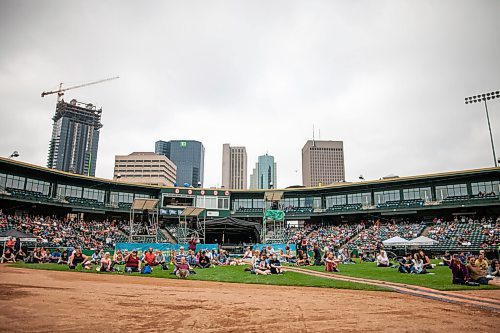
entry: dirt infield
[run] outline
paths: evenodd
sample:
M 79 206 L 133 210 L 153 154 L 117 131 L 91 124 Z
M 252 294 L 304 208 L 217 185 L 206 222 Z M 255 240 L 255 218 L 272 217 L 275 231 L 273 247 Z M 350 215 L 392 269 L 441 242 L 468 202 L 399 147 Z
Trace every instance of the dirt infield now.
M 62 331 L 80 332 L 85 331 L 161 331 L 188 332 L 198 331 L 211 332 L 285 332 L 378 331 L 411 331 L 415 332 L 452 331 L 497 331 L 500 321 L 498 313 L 389 292 L 376 292 L 315 288 L 300 288 L 161 279 L 138 277 L 20 269 L 0 266 L 0 331 L 41 331 L 45 332 Z M 500 290 L 480 292 L 484 297 L 499 298 Z

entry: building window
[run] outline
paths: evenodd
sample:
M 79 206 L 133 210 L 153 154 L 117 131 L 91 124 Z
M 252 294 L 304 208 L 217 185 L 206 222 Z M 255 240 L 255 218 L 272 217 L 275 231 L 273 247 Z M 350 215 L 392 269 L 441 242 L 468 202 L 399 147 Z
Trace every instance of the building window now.
M 375 203 L 378 204 L 384 203 L 388 201 L 400 201 L 400 191 L 398 190 L 390 190 L 392 191 L 387 191 L 375 192 Z
M 425 188 L 415 188 L 403 189 L 403 196 L 404 200 L 423 199 L 421 200 L 430 201 L 432 198 L 431 189 L 432 188 L 429 187 Z
M 124 203 L 132 203 L 133 201 L 134 195 L 133 193 L 119 192 L 111 192 L 110 198 L 110 202 L 113 204 Z
M 15 176 L 11 175 L 7 175 L 6 179 L 6 183 L 5 187 L 7 188 L 18 189 L 24 190 L 25 180 L 25 178 L 23 177 Z
M 44 195 L 49 195 L 51 186 L 51 183 L 43 181 L 28 178 L 26 182 L 26 190 L 40 193 Z
M 5 188 L 6 184 L 6 176 L 7 178 L 6 174 L 0 173 L 0 188 Z
M 357 204 L 370 205 L 371 203 L 371 193 L 367 193 L 369 192 L 365 193 L 361 193 L 349 194 L 347 196 L 347 203 L 350 204 Z
M 229 209 L 229 197 L 219 197 L 218 200 L 218 209 L 227 210 Z
M 57 192 L 58 196 L 63 197 L 68 197 L 81 198 L 82 196 L 82 189 L 81 187 L 66 185 L 59 185 L 57 189 Z
M 472 196 L 473 195 L 477 195 L 481 193 L 485 195 L 487 194 L 491 195 L 492 193 L 495 195 L 499 195 L 500 192 L 499 187 L 499 181 L 487 181 L 485 182 L 471 183 Z
M 452 184 L 454 185 L 437 186 L 436 189 L 436 196 L 437 200 L 442 200 L 448 197 L 461 196 L 467 196 L 468 194 L 467 188 L 466 184 Z
M 83 198 L 88 199 L 96 200 L 100 202 L 104 202 L 104 198 L 105 192 L 102 190 L 92 189 L 88 188 L 84 188 L 83 193 Z
M 346 203 L 346 195 L 337 195 L 335 196 L 329 196 L 325 197 L 326 207 L 329 208 L 333 206 L 345 205 Z

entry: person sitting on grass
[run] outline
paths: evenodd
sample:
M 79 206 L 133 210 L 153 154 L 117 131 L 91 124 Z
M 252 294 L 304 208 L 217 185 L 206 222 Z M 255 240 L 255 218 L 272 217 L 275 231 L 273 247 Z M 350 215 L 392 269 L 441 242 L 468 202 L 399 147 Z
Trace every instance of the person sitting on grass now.
M 209 268 L 211 264 L 211 262 L 209 258 L 208 257 L 205 252 L 202 252 L 200 255 L 198 265 L 198 267 L 203 269 L 205 268 Z
M 449 251 L 446 251 L 445 254 L 442 259 L 442 264 L 440 265 L 446 266 L 450 266 L 452 260 L 452 256 L 450 255 Z
M 242 258 L 244 260 L 251 260 L 253 255 L 252 251 L 251 251 L 250 247 L 247 247 Z
M 15 257 L 10 247 L 6 247 L 2 255 L 0 262 L 3 263 L 14 263 L 16 262 Z
M 33 263 L 43 263 L 43 255 L 41 251 L 41 248 L 35 248 L 33 252 Z
M 175 262 L 174 262 L 176 265 L 180 264 L 182 256 L 183 257 L 187 259 L 187 254 L 183 246 L 182 245 L 179 249 L 179 251 L 175 256 Z
M 379 254 L 376 259 L 377 267 L 389 267 L 390 265 L 389 259 L 385 250 L 381 249 Z
M 101 260 L 100 262 L 100 266 L 99 271 L 102 272 L 108 272 L 112 271 L 111 264 L 110 252 L 106 252 L 104 256 Z
M 277 257 L 277 255 L 275 254 L 273 254 L 270 261 L 269 262 L 270 270 L 271 274 L 282 274 L 284 273 L 284 269 L 281 265 L 281 263 Z
M 110 269 L 113 271 L 115 271 L 115 267 L 117 265 L 122 265 L 125 263 L 124 258 L 125 257 L 121 250 L 117 249 L 119 250 L 116 250 L 113 256 Z M 118 268 L 116 269 L 117 271 L 118 269 Z
M 154 252 L 152 247 L 149 247 L 148 251 L 145 252 L 143 256 L 143 260 L 142 260 L 145 264 L 151 266 L 149 267 L 157 266 L 158 264 L 158 262 L 156 260 L 156 256 Z
M 416 274 L 426 274 L 427 272 L 424 267 L 424 263 L 420 254 L 421 253 L 415 253 L 414 255 L 414 259 L 412 260 L 413 266 L 411 272 L 411 273 Z
M 41 250 L 42 259 L 41 262 L 46 263 L 50 262 L 50 251 L 46 251 L 44 247 L 42 247 Z
M 61 257 L 61 254 L 59 249 L 57 247 L 52 253 L 50 256 L 50 262 L 53 263 L 58 263 Z
M 420 249 L 419 254 L 423 262 L 423 266 L 425 270 L 432 269 L 433 269 L 433 266 L 429 258 L 422 249 L 421 251 Z
M 330 272 L 339 272 L 338 265 L 339 262 L 335 257 L 333 253 L 334 252 L 328 252 L 326 258 L 324 259 L 325 267 L 325 271 Z
M 19 250 L 16 254 L 15 257 L 16 261 L 25 261 L 26 257 L 26 253 L 24 252 L 23 248 L 19 248 Z
M 99 265 L 102 258 L 101 250 L 99 249 L 95 249 L 94 253 L 91 255 L 90 259 L 90 263 L 94 264 Z
M 255 262 L 254 271 L 256 275 L 267 275 L 271 274 L 270 267 L 268 264 L 265 253 L 264 255 L 263 253 L 260 258 L 260 259 Z
M 190 275 L 190 269 L 191 269 L 188 263 L 187 262 L 185 255 L 184 257 L 181 257 L 180 262 L 179 264 L 176 264 L 176 275 L 177 277 L 185 279 L 186 278 Z
M 70 269 L 76 269 L 78 264 L 81 264 L 84 269 L 90 269 L 91 264 L 89 260 L 89 257 L 83 254 L 81 249 L 77 248 L 74 253 L 70 256 L 68 263 Z
M 134 272 L 139 272 L 141 269 L 141 262 L 137 254 L 137 250 L 133 250 L 126 258 L 125 256 L 125 272 L 129 273 Z
M 56 263 L 60 264 L 64 264 L 64 265 L 68 264 L 68 259 L 69 261 L 68 255 L 68 251 L 64 251 L 61 253 L 61 257 L 60 257 L 58 262 Z
M 158 264 L 159 265 L 161 266 L 163 270 L 168 270 L 168 266 L 166 262 L 166 258 L 164 254 L 163 254 L 161 250 L 156 250 L 156 254 L 155 259 Z
M 484 250 L 481 250 L 479 254 L 477 260 L 476 258 L 474 266 L 479 267 L 483 270 L 487 271 L 489 264 L 487 259 L 486 259 L 484 254 L 485 254 Z
M 398 270 L 400 273 L 411 273 L 413 266 L 412 257 L 410 253 L 409 253 L 399 261 L 399 265 Z
M 488 277 L 494 278 L 496 279 L 500 278 L 500 263 L 497 259 L 493 259 L 495 260 L 492 260 L 491 264 L 488 268 Z
M 296 257 L 292 256 L 291 251 L 289 246 L 286 246 L 285 253 L 285 257 L 287 262 L 292 264 L 296 263 Z
M 310 266 L 310 262 L 308 258 L 307 253 L 304 252 L 300 258 L 300 259 L 297 260 L 297 265 L 300 266 Z
M 470 277 L 470 281 L 473 282 L 480 284 L 486 285 L 490 282 L 489 281 L 486 277 L 487 273 L 487 271 L 478 266 L 475 266 L 475 259 L 472 255 L 469 260 L 469 265 L 468 263 L 467 268 L 469 272 Z
M 218 265 L 228 265 L 229 263 L 229 259 L 225 251 L 224 250 L 220 250 L 220 253 L 217 262 Z
M 450 262 L 450 263 L 449 267 L 452 272 L 452 283 L 454 284 L 458 284 L 465 285 L 470 279 L 469 273 L 467 268 L 461 261 L 458 257 L 453 257 Z

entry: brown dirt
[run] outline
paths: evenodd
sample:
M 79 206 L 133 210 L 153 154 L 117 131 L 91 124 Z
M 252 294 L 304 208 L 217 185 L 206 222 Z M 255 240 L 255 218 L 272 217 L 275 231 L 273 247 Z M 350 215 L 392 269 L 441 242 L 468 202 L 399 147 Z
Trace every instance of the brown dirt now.
M 495 332 L 500 324 L 498 313 L 395 293 L 341 290 L 317 288 L 303 288 L 232 284 L 196 281 L 185 281 L 137 277 L 19 269 L 0 266 L 0 331 L 75 332 L 129 331 L 218 332 L 281 332 L 382 331 L 415 332 L 456 331 Z M 498 298 L 498 291 L 479 292 L 485 297 Z

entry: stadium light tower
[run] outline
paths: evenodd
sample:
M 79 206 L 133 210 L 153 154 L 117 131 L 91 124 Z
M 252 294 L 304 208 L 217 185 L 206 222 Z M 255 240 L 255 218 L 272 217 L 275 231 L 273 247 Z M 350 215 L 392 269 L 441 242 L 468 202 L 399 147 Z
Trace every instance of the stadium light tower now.
M 493 139 L 490 122 L 488 109 L 487 105 L 487 101 L 492 99 L 499 98 L 500 100 L 500 91 L 494 91 L 496 92 L 492 92 L 484 93 L 479 95 L 468 97 L 465 98 L 465 104 L 469 104 L 476 103 L 483 101 L 484 103 L 487 119 L 490 137 L 491 145 L 493 154 L 494 164 L 496 168 L 498 166 L 498 162 L 496 156 Z

